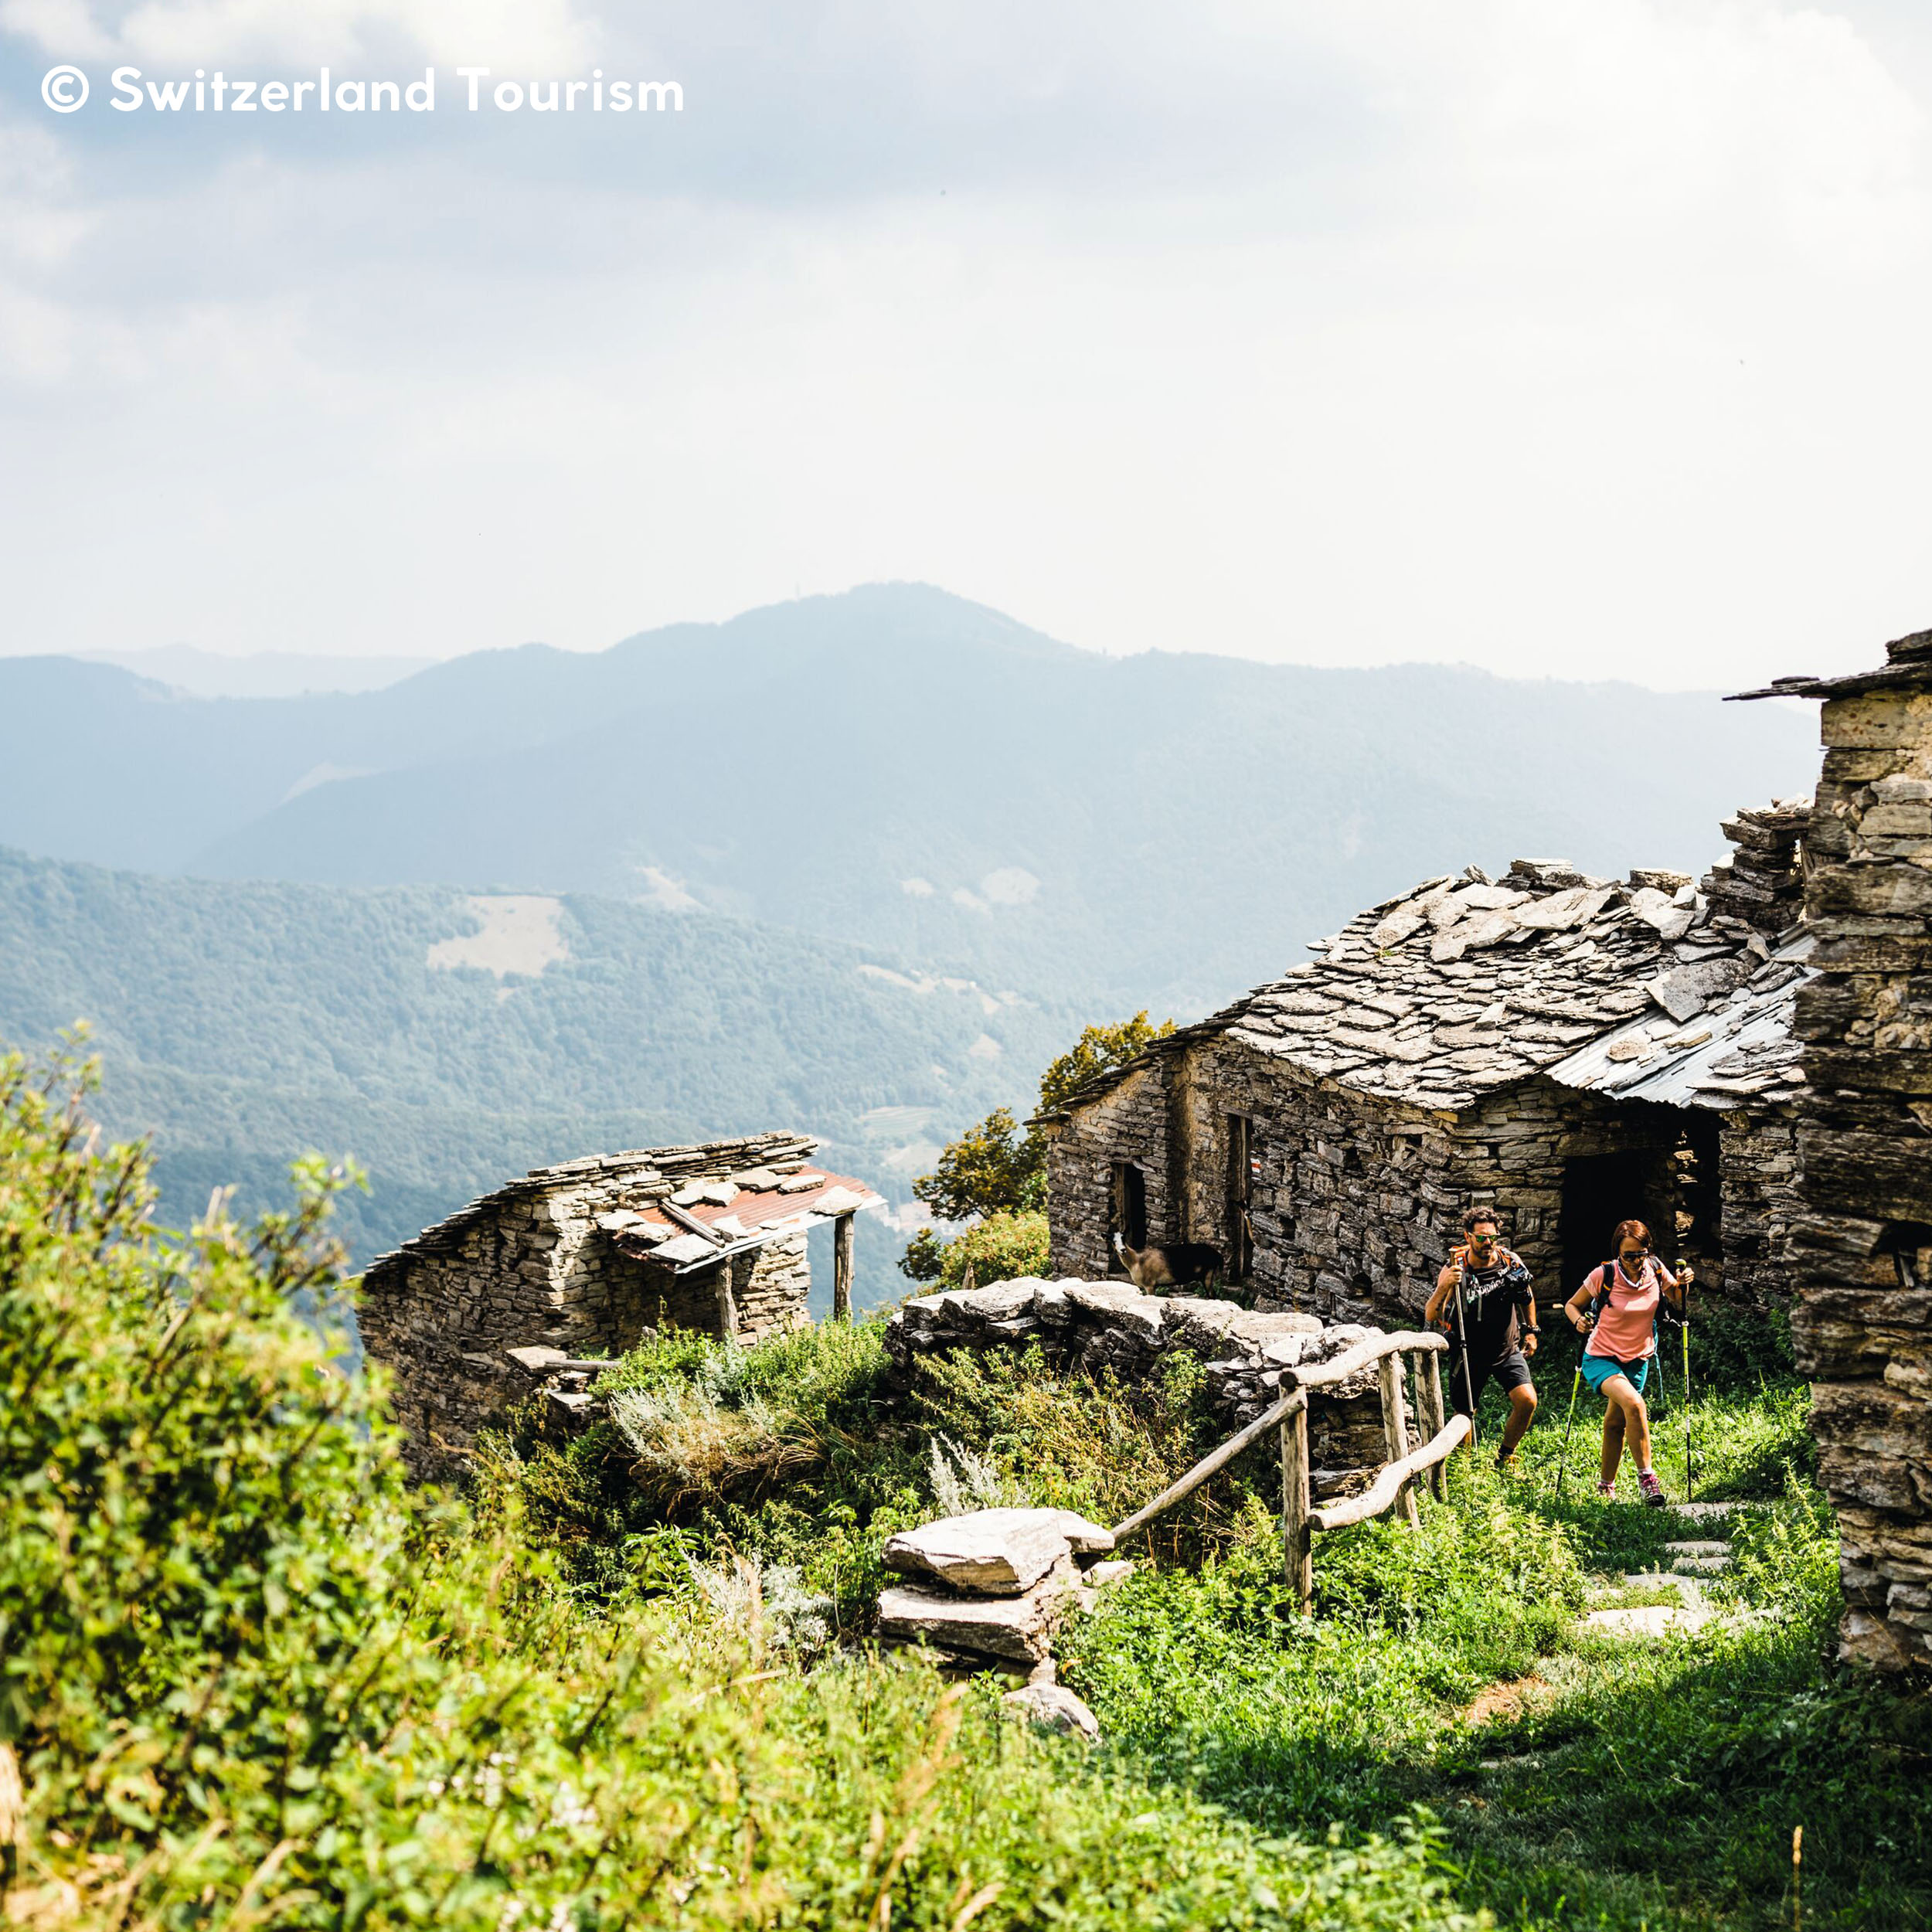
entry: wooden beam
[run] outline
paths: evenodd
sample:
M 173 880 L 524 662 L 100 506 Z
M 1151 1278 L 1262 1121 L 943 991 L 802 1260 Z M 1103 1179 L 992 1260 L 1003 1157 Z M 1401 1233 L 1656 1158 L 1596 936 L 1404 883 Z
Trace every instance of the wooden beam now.
M 1359 1495 L 1309 1512 L 1309 1522 L 1312 1529 L 1325 1532 L 1351 1526 L 1382 1514 L 1395 1502 L 1403 1485 L 1422 1470 L 1436 1466 L 1467 1437 L 1471 1427 L 1468 1417 L 1455 1414 L 1434 1439 L 1397 1462 L 1385 1466 L 1369 1488 Z
M 1283 1483 L 1283 1543 L 1284 1582 L 1294 1591 L 1298 1607 L 1305 1615 L 1311 1606 L 1312 1567 L 1309 1526 L 1310 1485 L 1308 1419 L 1305 1400 L 1281 1423 L 1281 1451 Z
M 1445 1423 L 1445 1411 L 1438 1361 L 1434 1353 L 1417 1357 L 1423 1432 L 1430 1440 L 1440 1434 Z M 1434 1495 L 1438 1502 L 1446 1501 L 1446 1468 L 1440 1461 L 1430 1468 L 1430 1483 Z
M 721 1338 L 727 1342 L 736 1340 L 738 1328 L 738 1315 L 732 1280 L 733 1264 L 727 1257 L 717 1263 L 716 1288 Z
M 836 1217 L 834 1223 L 832 1303 L 832 1320 L 849 1322 L 851 1318 L 851 1295 L 854 1261 L 855 1215 L 849 1213 Z
M 721 1246 L 726 1243 L 727 1237 L 701 1219 L 668 1200 L 655 1203 L 662 1213 L 688 1230 Z
M 1289 1393 L 1199 1462 L 1183 1477 L 1115 1528 L 1112 1533 L 1117 1543 L 1182 1500 L 1269 1430 L 1305 1409 L 1306 1396 L 1299 1390 Z
M 1436 1332 L 1400 1332 L 1394 1334 L 1378 1335 L 1356 1345 L 1332 1361 L 1310 1367 L 1282 1370 L 1282 1386 L 1310 1389 L 1327 1386 L 1345 1380 L 1386 1356 L 1400 1351 L 1441 1352 L 1448 1348 L 1447 1338 Z
M 1404 1356 L 1398 1352 L 1383 1356 L 1377 1365 L 1386 1461 L 1398 1464 L 1406 1459 L 1410 1449 L 1403 1372 Z M 1396 1503 L 1412 1526 L 1419 1521 L 1419 1512 L 1412 1485 L 1405 1482 L 1398 1488 Z

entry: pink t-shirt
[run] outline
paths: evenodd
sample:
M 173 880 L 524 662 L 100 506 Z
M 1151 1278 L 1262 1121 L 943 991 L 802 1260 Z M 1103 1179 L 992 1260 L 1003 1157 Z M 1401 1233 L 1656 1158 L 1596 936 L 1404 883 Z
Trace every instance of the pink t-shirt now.
M 1600 1293 L 1606 1270 L 1613 1277 L 1609 1298 L 1587 1339 L 1584 1352 L 1621 1361 L 1635 1361 L 1648 1356 L 1655 1349 L 1655 1327 L 1662 1286 L 1675 1284 L 1654 1257 L 1647 1257 L 1638 1286 L 1631 1287 L 1620 1264 L 1609 1264 L 1593 1272 L 1585 1284 L 1594 1293 Z

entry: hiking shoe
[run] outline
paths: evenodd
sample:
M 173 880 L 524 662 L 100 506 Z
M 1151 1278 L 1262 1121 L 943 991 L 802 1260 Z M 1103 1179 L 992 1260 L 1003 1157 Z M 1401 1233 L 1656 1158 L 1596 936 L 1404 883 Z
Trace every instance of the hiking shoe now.
M 1512 1453 L 1506 1457 L 1499 1454 L 1495 1460 L 1495 1468 L 1498 1474 L 1508 1477 L 1520 1475 L 1521 1471 L 1517 1456 Z
M 1596 1486 L 1596 1496 L 1601 1500 L 1614 1500 L 1615 1496 L 1615 1488 L 1614 1481 L 1607 1481 L 1600 1480 Z
M 1640 1472 L 1639 1483 L 1642 1502 L 1648 1506 L 1662 1507 L 1666 1505 L 1667 1499 L 1659 1480 L 1654 1472 Z

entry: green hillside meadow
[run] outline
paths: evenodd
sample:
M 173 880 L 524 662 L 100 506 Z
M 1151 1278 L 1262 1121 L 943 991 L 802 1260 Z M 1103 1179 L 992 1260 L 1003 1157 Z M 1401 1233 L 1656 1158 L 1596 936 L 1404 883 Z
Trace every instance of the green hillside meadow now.
M 1460 1455 L 1444 1502 L 1320 1540 L 1313 1616 L 1298 1615 L 1280 1585 L 1270 1444 L 1233 1465 L 1133 1547 L 1138 1567 L 1060 1640 L 1064 1678 L 1100 1717 L 1100 1743 L 1045 1735 L 1002 1706 L 998 1672 L 954 1679 L 867 1635 L 885 1536 L 940 1512 L 943 1492 L 1074 1505 L 1109 1520 L 1166 1484 L 1219 1433 L 1190 1375 L 1131 1389 L 1053 1369 L 1039 1354 L 934 1359 L 907 1397 L 889 1396 L 879 1322 L 821 1326 L 747 1352 L 680 1337 L 649 1345 L 608 1376 L 628 1417 L 558 1449 L 521 1418 L 486 1444 L 460 1497 L 406 1489 L 379 1376 L 345 1379 L 293 1303 L 330 1296 L 343 1259 L 327 1237 L 328 1175 L 306 1169 L 290 1208 L 249 1229 L 220 1217 L 177 1241 L 151 1233 L 143 1155 L 94 1139 L 73 1067 L 0 1063 L 0 1901 L 31 1932 L 250 1927 L 600 1932 L 620 1927 L 1254 1931 L 1913 1927 L 1932 1911 L 1932 1730 L 1924 1700 L 1825 1668 L 1837 1599 L 1834 1536 L 1811 1473 L 1801 1384 L 1730 1373 L 1722 1348 L 1693 1354 L 1700 1478 L 1736 1553 L 1714 1621 L 1689 1635 L 1612 1639 L 1583 1624 L 1672 1532 L 1656 1511 L 1550 1498 L 1557 1431 L 1536 1430 L 1515 1480 Z
M 338 1222 L 354 1256 L 364 1260 L 529 1165 L 594 1151 L 791 1127 L 823 1136 L 825 1155 L 901 1202 L 939 1143 L 997 1104 L 1030 1097 L 1034 1070 L 1079 1030 L 1073 1015 L 931 977 L 860 950 L 719 917 L 698 919 L 573 894 L 556 906 L 556 934 L 567 956 L 501 976 L 480 965 L 431 966 L 431 950 L 477 938 L 482 926 L 466 895 L 437 886 L 369 890 L 162 879 L 31 859 L 0 849 L 0 1039 L 43 1048 L 83 1019 L 105 1068 L 100 1105 L 116 1133 L 153 1134 L 165 1215 L 182 1226 L 217 1185 L 238 1185 L 237 1211 L 252 1211 L 279 1192 L 291 1158 L 308 1150 L 352 1158 L 368 1172 L 369 1191 L 344 1197 Z M 900 1236 L 869 1217 L 859 1240 L 860 1299 L 893 1293 Z

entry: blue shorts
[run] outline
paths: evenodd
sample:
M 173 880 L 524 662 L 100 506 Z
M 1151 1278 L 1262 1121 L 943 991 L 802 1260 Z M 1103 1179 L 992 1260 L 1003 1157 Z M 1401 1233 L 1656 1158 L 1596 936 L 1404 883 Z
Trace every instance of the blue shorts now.
M 1580 1358 L 1582 1375 L 1594 1390 L 1601 1392 L 1607 1380 L 1619 1374 L 1628 1378 L 1640 1396 L 1644 1391 L 1651 1357 L 1647 1356 L 1630 1362 L 1585 1352 Z

